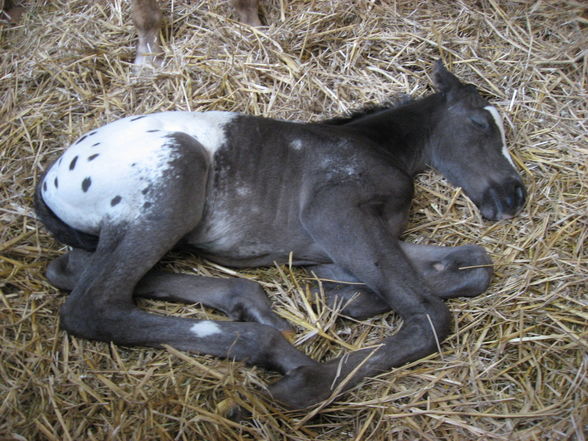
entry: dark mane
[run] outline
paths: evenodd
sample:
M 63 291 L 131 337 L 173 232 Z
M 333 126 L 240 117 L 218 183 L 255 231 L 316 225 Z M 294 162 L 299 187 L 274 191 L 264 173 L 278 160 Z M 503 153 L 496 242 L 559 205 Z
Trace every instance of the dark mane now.
M 347 124 L 365 116 L 401 107 L 414 101 L 409 95 L 400 95 L 391 97 L 383 103 L 369 105 L 359 110 L 354 111 L 350 114 L 346 116 L 341 116 L 321 121 L 322 124 L 341 126 Z

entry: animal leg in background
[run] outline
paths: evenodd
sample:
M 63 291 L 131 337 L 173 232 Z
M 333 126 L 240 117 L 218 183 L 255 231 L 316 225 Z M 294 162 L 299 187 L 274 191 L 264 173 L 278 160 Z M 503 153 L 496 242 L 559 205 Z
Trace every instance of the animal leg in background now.
M 137 66 L 149 66 L 156 67 L 161 64 L 161 56 L 163 52 L 159 42 L 159 34 L 162 23 L 162 14 L 156 0 L 132 0 L 132 20 L 137 30 L 138 40 L 134 64 Z
M 232 0 L 235 7 L 240 21 L 246 24 L 253 26 L 261 26 L 262 24 L 259 18 L 258 11 L 258 0 Z
M 159 6 L 157 0 L 132 0 L 132 20 L 137 30 L 138 40 L 134 64 L 137 66 L 146 66 L 157 67 L 161 65 L 161 56 L 163 53 L 159 39 L 159 33 L 161 29 L 163 16 Z M 251 26 L 261 26 L 261 22 L 258 15 L 258 0 L 232 0 L 240 21 Z

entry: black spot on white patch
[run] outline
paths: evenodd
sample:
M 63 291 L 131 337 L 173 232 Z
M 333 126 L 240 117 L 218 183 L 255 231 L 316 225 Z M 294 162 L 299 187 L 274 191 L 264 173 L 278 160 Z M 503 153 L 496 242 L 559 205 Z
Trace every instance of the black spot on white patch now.
M 120 195 L 118 195 L 112 199 L 111 202 L 111 206 L 113 206 L 113 207 L 121 202 L 122 198 Z
M 69 166 L 69 170 L 74 170 L 78 157 L 79 156 L 75 156 L 72 161 L 71 161 Z
M 47 183 L 45 182 L 43 182 L 43 191 L 45 191 L 46 193 L 47 189 Z
M 88 135 L 85 135 L 81 137 L 75 144 L 78 144 L 87 138 Z
M 147 133 L 154 133 L 159 132 L 162 130 L 156 129 L 150 129 L 152 130 L 147 130 Z
M 135 162 L 134 161 L 131 165 L 131 167 L 136 167 L 137 163 Z
M 96 134 L 97 132 L 98 131 L 93 131 L 89 133 L 88 136 L 92 136 Z
M 95 154 L 93 154 L 87 158 L 88 161 L 92 161 L 93 160 L 100 155 L 97 153 Z
M 130 120 L 131 122 L 136 121 L 138 120 L 146 117 L 146 115 L 141 115 L 143 116 L 138 116 L 133 118 Z
M 100 142 L 96 142 L 98 143 L 94 143 L 91 147 L 95 147 L 101 144 Z
M 58 188 L 58 180 L 57 176 L 54 180 L 55 189 L 56 188 Z
M 86 177 L 82 182 L 81 189 L 82 187 L 83 192 L 87 192 L 92 182 L 91 177 Z
M 153 203 L 147 202 L 145 202 L 143 206 L 146 209 L 150 208 L 152 204 Z
M 151 187 L 147 187 L 142 190 L 142 194 L 145 195 L 149 192 L 150 188 Z

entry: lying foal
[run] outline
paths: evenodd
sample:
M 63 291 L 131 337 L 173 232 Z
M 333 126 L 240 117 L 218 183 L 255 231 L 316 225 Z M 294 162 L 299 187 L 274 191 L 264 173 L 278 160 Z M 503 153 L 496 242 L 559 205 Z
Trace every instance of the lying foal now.
M 410 244 L 400 240 L 413 194 L 413 175 L 427 166 L 432 166 L 465 192 L 489 220 L 513 217 L 525 203 L 525 189 L 505 146 L 504 130 L 499 112 L 480 96 L 474 86 L 462 83 L 439 63 L 433 72 L 438 92 L 418 100 L 345 119 L 312 123 L 297 123 L 225 112 L 166 112 L 124 118 L 83 135 L 47 170 L 36 191 L 37 216 L 58 239 L 74 248 L 50 264 L 46 275 L 53 284 L 71 292 L 61 311 L 61 325 L 72 335 L 125 345 L 161 346 L 166 343 L 182 350 L 225 357 L 271 368 L 284 374 L 282 379 L 268 388 L 272 397 L 290 408 L 304 408 L 327 398 L 344 382 L 347 389 L 363 379 L 433 353 L 449 332 L 451 316 L 442 299 L 460 296 L 476 296 L 487 288 L 492 272 L 487 254 L 480 246 L 443 247 Z M 325 289 L 331 302 L 343 302 L 345 315 L 362 318 L 393 309 L 405 320 L 401 329 L 376 346 L 348 353 L 326 363 L 317 363 L 291 345 L 282 333 L 291 330 L 285 320 L 274 314 L 260 286 L 248 280 L 210 278 L 150 271 L 172 247 L 190 246 L 211 260 L 238 268 L 286 263 L 292 254 L 294 264 L 308 266 L 319 276 L 363 286 L 331 283 Z M 135 306 L 135 296 L 207 305 L 222 311 L 237 322 L 188 319 L 149 313 Z
M 162 23 L 162 14 L 156 0 L 132 0 L 132 19 L 138 34 L 138 41 L 135 61 L 134 62 L 136 66 L 157 66 L 160 62 L 160 57 L 163 52 L 159 42 L 159 35 Z M 232 0 L 237 12 L 240 21 L 253 26 L 260 26 L 261 24 L 258 15 L 258 0 Z

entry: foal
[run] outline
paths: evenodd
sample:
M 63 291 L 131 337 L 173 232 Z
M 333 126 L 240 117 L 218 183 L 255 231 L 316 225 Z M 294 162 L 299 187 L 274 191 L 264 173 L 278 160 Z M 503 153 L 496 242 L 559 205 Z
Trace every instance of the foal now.
M 157 66 L 160 62 L 159 58 L 163 52 L 159 43 L 159 33 L 161 29 L 162 21 L 162 14 L 157 2 L 157 0 L 132 0 L 132 19 L 138 34 L 138 39 L 136 55 L 134 63 L 137 66 Z M 240 21 L 253 26 L 262 26 L 258 16 L 258 0 L 232 0 L 237 12 Z
M 433 353 L 450 331 L 450 314 L 442 299 L 458 296 L 474 296 L 486 290 L 491 276 L 490 259 L 480 246 L 443 247 L 416 245 L 400 241 L 413 193 L 413 174 L 430 165 L 464 190 L 486 218 L 495 220 L 513 217 L 524 205 L 525 189 L 504 144 L 504 131 L 498 111 L 479 95 L 474 86 L 463 84 L 438 62 L 433 72 L 437 93 L 415 101 L 350 118 L 316 123 L 295 123 L 225 112 L 166 112 L 124 118 L 81 136 L 47 171 L 36 190 L 36 210 L 44 225 L 61 241 L 74 248 L 51 263 L 46 275 L 55 286 L 72 291 L 60 312 L 63 329 L 80 337 L 128 345 L 160 346 L 166 343 L 182 350 L 240 360 L 279 371 L 284 378 L 269 387 L 270 395 L 288 407 L 303 408 L 325 399 L 344 381 L 347 389 L 365 378 Z M 291 330 L 285 321 L 273 313 L 260 286 L 248 280 L 210 278 L 150 271 L 166 252 L 177 246 L 190 246 L 209 259 L 233 267 L 261 266 L 290 260 L 309 267 L 319 276 L 346 282 L 362 282 L 362 287 L 329 283 L 325 294 L 346 304 L 344 313 L 361 319 L 393 308 L 404 320 L 402 328 L 373 347 L 355 351 L 325 363 L 317 363 L 292 346 L 282 334 Z M 190 319 L 152 314 L 135 306 L 134 296 L 204 304 L 222 311 L 237 322 Z

